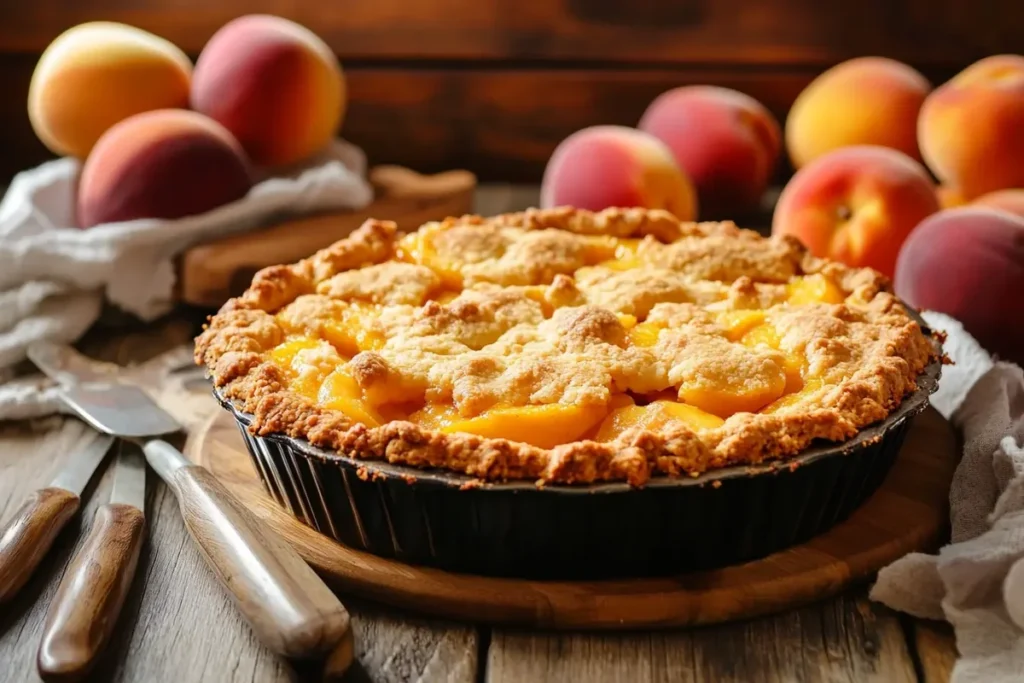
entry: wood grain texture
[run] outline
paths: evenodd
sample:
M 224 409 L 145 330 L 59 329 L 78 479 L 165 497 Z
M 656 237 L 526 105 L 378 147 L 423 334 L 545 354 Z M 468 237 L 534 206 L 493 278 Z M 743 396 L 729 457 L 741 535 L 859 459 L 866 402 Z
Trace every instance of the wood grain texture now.
M 182 522 L 174 494 L 156 477 L 147 477 L 148 541 L 143 545 L 136 576 L 108 648 L 98 662 L 92 680 L 119 683 L 283 683 L 301 679 L 298 670 L 263 646 L 241 618 L 201 557 Z M 351 680 L 396 683 L 407 681 L 472 683 L 478 639 L 475 628 L 432 621 L 406 619 L 371 608 L 350 608 L 357 645 Z M 82 515 L 73 519 L 21 593 L 0 611 L 0 683 L 36 681 L 35 660 L 46 612 L 68 560 L 84 539 L 80 519 L 91 519 L 97 507 L 108 501 L 113 477 L 111 471 L 95 478 L 84 497 Z M 51 418 L 24 424 L 0 424 L 0 518 L 7 518 L 29 492 L 44 486 L 91 433 L 77 419 Z M 127 324 L 114 335 L 105 320 L 81 342 L 84 352 L 121 363 L 138 362 L 135 371 L 153 376 L 177 365 L 174 350 L 193 336 L 202 318 L 174 318 L 148 325 Z M 173 399 L 179 407 L 168 406 L 186 425 L 205 409 L 208 418 L 212 403 L 208 388 L 185 374 L 175 387 L 155 392 L 160 402 Z M 448 678 L 440 671 L 448 662 L 471 661 L 469 675 Z M 144 363 L 167 350 L 172 356 Z
M 231 595 L 236 606 L 253 628 L 258 638 L 273 651 L 284 656 L 302 659 L 325 655 L 351 637 L 349 614 L 334 595 L 301 558 L 243 508 L 214 476 L 203 468 L 191 465 L 175 469 L 168 482 L 176 492 L 185 524 L 212 568 Z
M 74 493 L 57 487 L 47 487 L 30 493 L 23 503 L 0 528 L 0 604 L 7 602 L 15 596 L 29 578 L 51 546 L 59 533 L 79 508 L 80 500 Z
M 50 604 L 37 658 L 37 668 L 44 681 L 76 681 L 85 680 L 108 641 L 119 619 L 122 606 L 133 580 L 145 531 L 145 517 L 142 511 L 130 505 L 108 503 L 100 507 L 95 516 L 89 533 L 81 549 L 69 564 L 55 596 Z
M 0 27 L 0 43 L 15 51 L 37 52 L 63 30 L 75 24 L 100 18 L 127 22 L 158 33 L 192 53 L 198 52 L 217 28 L 240 14 L 266 12 L 293 18 L 320 34 L 344 59 L 569 60 L 604 62 L 701 62 L 715 64 L 822 63 L 860 54 L 882 54 L 912 61 L 950 63 L 992 52 L 1017 50 L 1024 12 L 1017 0 L 990 0 L 982 4 L 957 0 L 862 0 L 856 3 L 810 3 L 803 0 L 652 0 L 624 4 L 613 0 L 553 0 L 528 4 L 513 0 L 439 0 L 429 3 L 409 3 L 402 0 L 355 0 L 327 5 L 311 0 L 159 0 L 38 0 L 9 4 Z
M 569 680 L 590 683 L 669 683 L 786 683 L 800 681 L 855 681 L 859 683 L 910 683 L 917 680 L 897 616 L 868 602 L 860 590 L 836 599 L 769 617 L 685 631 L 615 635 L 569 634 L 557 636 L 501 630 L 494 631 L 488 653 L 486 683 L 562 683 Z
M 803 545 L 743 565 L 674 577 L 616 581 L 542 582 L 454 574 L 431 568 L 412 566 L 348 548 L 298 521 L 267 494 L 250 461 L 232 416 L 225 411 L 215 415 L 206 429 L 192 434 L 192 453 L 251 511 L 290 544 L 323 575 L 356 595 L 438 616 L 480 622 L 554 628 L 598 629 L 649 628 L 719 622 L 769 613 L 832 596 L 908 552 L 934 548 L 946 529 L 948 488 L 956 460 L 956 442 L 951 426 L 930 407 L 912 423 L 905 445 L 881 488 L 847 520 Z

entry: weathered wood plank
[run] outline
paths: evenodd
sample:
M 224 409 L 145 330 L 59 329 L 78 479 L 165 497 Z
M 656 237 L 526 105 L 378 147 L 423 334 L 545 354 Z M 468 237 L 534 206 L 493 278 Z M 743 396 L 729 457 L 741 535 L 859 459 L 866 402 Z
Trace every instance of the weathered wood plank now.
M 913 642 L 920 665 L 923 683 L 948 683 L 957 657 L 956 638 L 951 626 L 945 623 L 922 620 L 911 620 L 911 628 Z
M 487 683 L 586 681 L 592 683 L 623 681 L 697 683 L 767 683 L 797 681 L 847 681 L 889 683 L 910 683 L 917 680 L 912 662 L 897 616 L 869 604 L 860 589 L 835 600 L 770 617 L 685 631 L 626 634 L 545 634 L 495 630 L 487 658 Z
M 993 0 L 968 6 L 959 1 L 865 0 L 855 3 L 811 3 L 804 0 L 648 0 L 628 4 L 611 0 L 550 0 L 528 4 L 515 0 L 438 0 L 428 3 L 410 3 L 403 0 L 349 0 L 341 4 L 306 0 L 136 0 L 39 0 L 8 4 L 0 31 L 0 43 L 11 50 L 39 51 L 61 31 L 77 23 L 98 19 L 123 21 L 159 33 L 188 51 L 198 51 L 217 28 L 240 14 L 263 12 L 284 15 L 308 25 L 345 58 L 538 59 L 712 63 L 723 64 L 828 62 L 859 54 L 882 54 L 904 59 L 949 63 L 991 52 L 1018 50 L 1022 15 L 1018 0 Z
M 220 587 L 188 535 L 170 490 L 151 472 L 147 482 L 147 534 L 136 575 L 111 644 L 96 671 L 95 680 L 166 683 L 260 681 L 270 683 L 296 680 L 296 671 L 257 642 Z M 355 678 L 387 683 L 411 680 L 468 683 L 476 678 L 477 634 L 471 627 L 405 618 L 363 607 L 350 608 L 355 630 L 358 663 Z M 0 681 L 35 681 L 35 659 L 45 613 L 73 547 L 77 547 L 91 523 L 94 510 L 109 498 L 113 471 L 104 473 L 87 493 L 82 515 L 73 520 L 17 600 L 0 612 Z M 16 510 L 24 495 L 47 482 L 87 432 L 83 424 L 75 419 L 51 418 L 32 424 L 7 424 L 0 427 L 0 520 Z M 176 346 L 191 333 L 192 326 L 173 320 L 164 325 L 139 330 L 115 341 L 103 341 L 103 330 L 96 331 L 83 343 L 94 353 L 124 362 Z M 194 405 L 181 413 L 184 420 L 196 409 Z

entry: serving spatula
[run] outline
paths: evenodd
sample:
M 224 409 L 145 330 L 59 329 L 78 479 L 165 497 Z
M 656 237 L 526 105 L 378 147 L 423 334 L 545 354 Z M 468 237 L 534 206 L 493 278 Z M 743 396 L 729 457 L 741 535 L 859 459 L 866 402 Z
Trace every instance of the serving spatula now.
M 176 497 L 187 528 L 207 562 L 259 639 L 270 649 L 283 656 L 296 659 L 316 658 L 328 654 L 326 675 L 341 675 L 352 661 L 353 646 L 349 615 L 338 599 L 294 549 L 267 530 L 208 470 L 187 460 L 173 445 L 156 437 L 176 433 L 181 427 L 141 389 L 105 378 L 88 377 L 86 382 L 71 384 L 69 380 L 80 375 L 74 369 L 85 364 L 79 354 L 68 346 L 47 343 L 31 346 L 27 355 L 44 373 L 61 383 L 60 392 L 66 404 L 97 430 L 139 443 L 149 464 L 168 485 Z

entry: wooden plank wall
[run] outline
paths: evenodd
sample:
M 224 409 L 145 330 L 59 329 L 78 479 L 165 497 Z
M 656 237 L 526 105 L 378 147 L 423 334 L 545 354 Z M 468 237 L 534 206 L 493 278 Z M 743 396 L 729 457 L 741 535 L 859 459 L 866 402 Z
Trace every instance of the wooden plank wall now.
M 867 54 L 884 55 L 912 63 L 937 84 L 977 58 L 996 52 L 1024 52 L 1024 2 L 1018 0 L 438 0 L 4 0 L 0 14 L 0 181 L 48 156 L 29 128 L 24 101 L 37 54 L 63 29 L 94 18 L 122 21 L 163 35 L 195 57 L 211 34 L 232 17 L 260 11 L 290 17 L 318 32 L 341 57 L 349 83 L 352 104 L 341 133 L 364 148 L 374 163 L 396 162 L 427 171 L 461 166 L 477 172 L 483 180 L 537 181 L 547 157 L 560 139 L 582 126 L 600 123 L 635 124 L 648 102 L 661 92 L 679 84 L 710 83 L 741 89 L 760 100 L 782 118 L 795 96 L 819 71 L 846 58 Z

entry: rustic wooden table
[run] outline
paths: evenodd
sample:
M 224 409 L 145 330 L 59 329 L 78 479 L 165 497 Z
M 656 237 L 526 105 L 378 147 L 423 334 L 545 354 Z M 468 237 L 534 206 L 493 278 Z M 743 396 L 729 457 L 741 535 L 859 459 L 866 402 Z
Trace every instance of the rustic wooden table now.
M 947 682 L 956 655 L 953 635 L 946 625 L 906 618 L 867 600 L 867 586 L 857 586 L 836 598 L 768 617 L 694 629 L 630 633 L 533 632 L 438 621 L 341 597 L 353 613 L 358 661 L 348 677 L 351 681 L 472 683 L 668 681 L 759 682 L 820 681 Z M 161 482 L 149 476 L 147 502 L 148 534 L 135 580 L 111 646 L 90 680 L 148 683 L 175 683 L 298 680 L 296 673 L 257 642 L 221 590 L 186 533 L 173 496 Z M 107 472 L 87 490 L 82 514 L 71 522 L 22 594 L 0 612 L 0 682 L 36 681 L 35 658 L 46 610 L 69 558 L 83 538 L 95 508 L 109 497 L 112 473 Z M 53 417 L 32 422 L 0 425 L 0 519 L 6 519 L 28 493 L 49 481 L 87 430 L 77 419 Z M 125 364 L 141 362 L 191 339 L 201 318 L 186 311 L 152 325 L 94 329 L 81 344 L 89 355 Z M 477 211 L 491 213 L 527 206 L 536 201 L 536 189 L 488 186 L 479 192 Z

